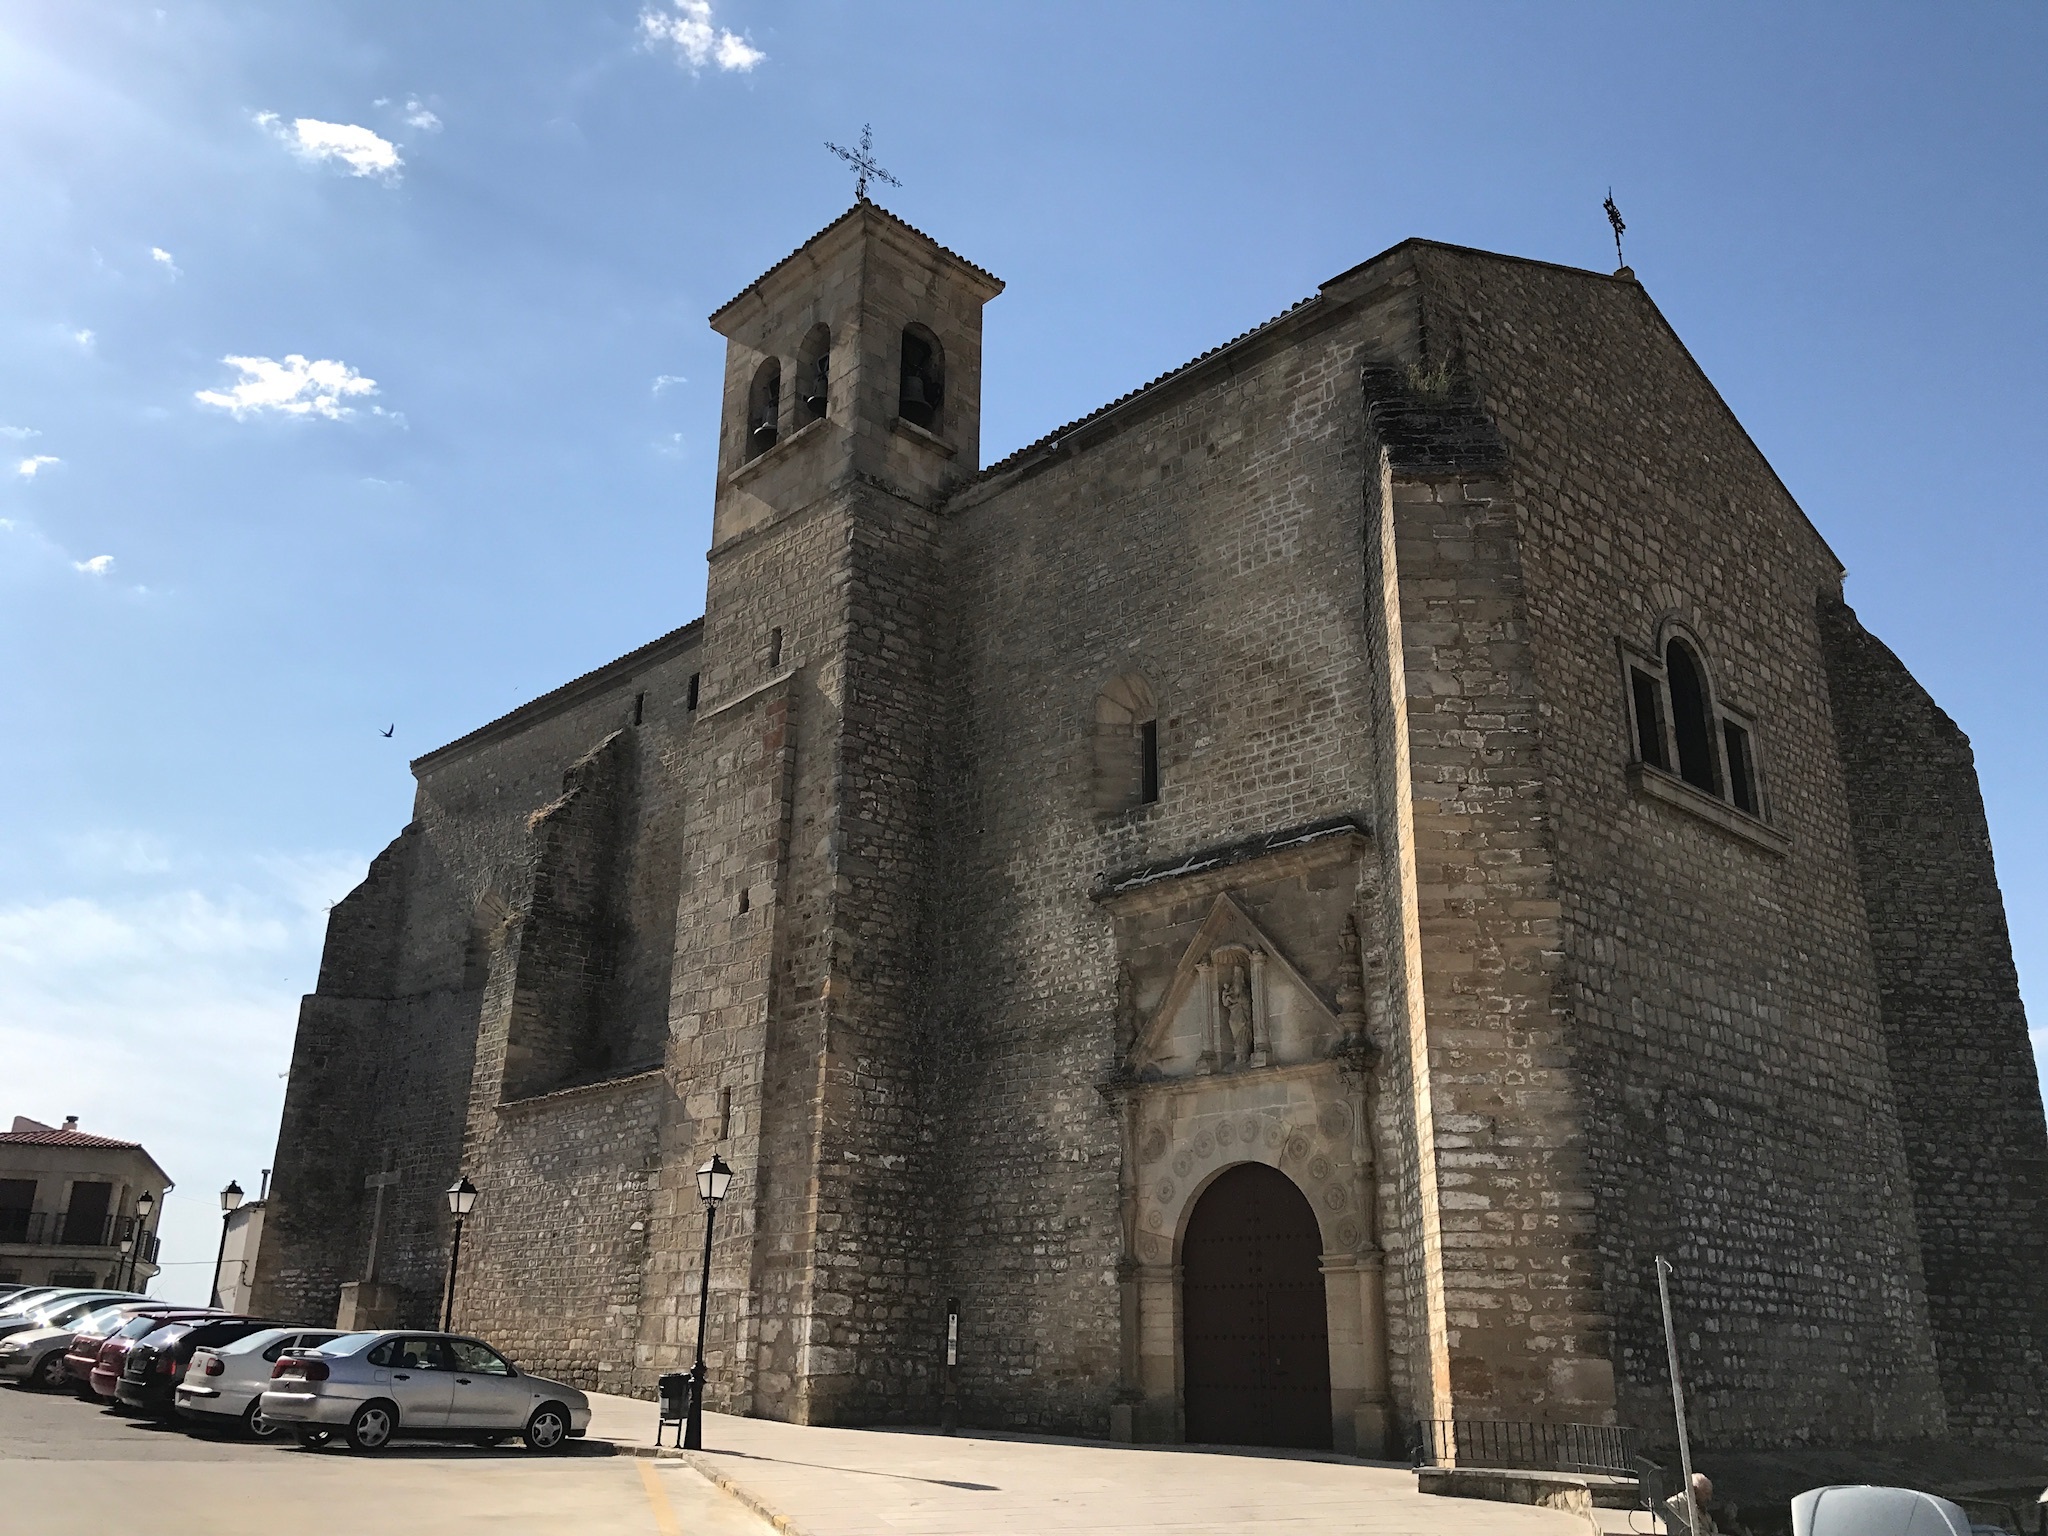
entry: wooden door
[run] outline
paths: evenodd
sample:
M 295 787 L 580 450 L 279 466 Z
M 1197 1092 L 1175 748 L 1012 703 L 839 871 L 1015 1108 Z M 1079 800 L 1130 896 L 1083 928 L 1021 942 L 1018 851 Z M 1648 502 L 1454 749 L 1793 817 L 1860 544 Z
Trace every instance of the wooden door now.
M 1328 1334 L 1319 1231 L 1312 1208 L 1297 1186 L 1281 1172 L 1261 1164 L 1242 1164 L 1223 1172 L 1202 1195 L 1190 1218 L 1182 1248 L 1182 1327 L 1187 1441 L 1197 1443 L 1330 1448 L 1332 1432 Z

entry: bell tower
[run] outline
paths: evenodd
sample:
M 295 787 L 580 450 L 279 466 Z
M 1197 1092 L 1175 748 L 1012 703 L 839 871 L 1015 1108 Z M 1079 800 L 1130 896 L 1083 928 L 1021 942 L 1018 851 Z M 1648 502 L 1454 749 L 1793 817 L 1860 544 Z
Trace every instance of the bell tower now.
M 711 315 L 710 324 L 728 340 L 720 436 L 713 550 L 802 506 L 847 475 L 862 476 L 927 502 L 978 472 L 982 307 L 1004 288 L 1000 281 L 865 199 Z
M 717 1151 L 738 1173 L 717 1225 L 708 1316 L 717 1408 L 801 1422 L 864 1422 L 930 1412 L 920 1346 L 932 1306 L 928 1181 L 915 1138 L 926 983 L 933 963 L 934 733 L 947 705 L 935 665 L 946 584 L 940 535 L 944 497 L 979 469 L 981 310 L 1002 283 L 864 199 L 710 317 L 728 343 L 700 670 L 682 772 L 695 797 L 685 813 L 666 1067 L 673 1094 L 665 1120 L 641 1367 L 659 1372 L 689 1364 L 674 1320 L 696 1312 L 694 1169 Z

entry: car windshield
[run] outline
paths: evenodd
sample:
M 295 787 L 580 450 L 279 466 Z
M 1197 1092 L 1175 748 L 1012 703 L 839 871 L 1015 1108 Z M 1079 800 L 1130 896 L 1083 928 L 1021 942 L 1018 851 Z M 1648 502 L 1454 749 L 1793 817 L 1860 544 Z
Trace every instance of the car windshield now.
M 66 1304 L 54 1309 L 46 1318 L 47 1324 L 59 1326 L 71 1324 L 92 1314 L 105 1305 L 105 1297 L 97 1297 Z
M 76 1324 L 76 1332 L 83 1334 L 105 1334 L 120 1326 L 128 1316 L 127 1308 L 120 1306 L 102 1308 Z
M 119 1330 L 118 1337 L 125 1339 L 136 1339 L 152 1332 L 162 1326 L 162 1318 L 145 1314 L 133 1319 Z
M 318 1353 L 340 1356 L 352 1355 L 365 1348 L 382 1334 L 365 1332 L 344 1334 L 318 1346 Z
M 48 1288 L 37 1288 L 0 1301 L 0 1320 L 18 1319 L 61 1293 Z

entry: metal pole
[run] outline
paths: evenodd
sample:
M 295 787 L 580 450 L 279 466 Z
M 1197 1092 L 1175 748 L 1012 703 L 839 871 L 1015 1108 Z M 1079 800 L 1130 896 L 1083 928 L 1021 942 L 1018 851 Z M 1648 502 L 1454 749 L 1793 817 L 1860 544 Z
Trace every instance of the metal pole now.
M 457 1214 L 455 1224 L 447 1282 L 444 1299 L 443 1332 L 452 1332 L 452 1317 L 463 1225 L 463 1217 Z
M 220 1282 L 228 1225 L 233 1211 L 223 1212 L 220 1242 L 218 1246 L 209 1306 L 216 1307 L 220 1306 Z
M 691 1396 L 684 1432 L 683 1447 L 689 1449 L 702 1449 L 702 1423 L 704 1391 L 707 1373 L 704 1352 L 708 1306 L 708 1287 L 716 1204 L 707 1201 L 705 1234 L 700 1282 L 700 1299 L 695 1358 L 691 1373 L 692 1379 Z
M 1682 1489 L 1689 1536 L 1699 1531 L 1698 1513 L 1693 1494 L 1693 1475 L 1677 1348 L 1668 1285 L 1672 1266 L 1659 1254 L 1655 1263 L 1661 1305 L 1681 1463 Z

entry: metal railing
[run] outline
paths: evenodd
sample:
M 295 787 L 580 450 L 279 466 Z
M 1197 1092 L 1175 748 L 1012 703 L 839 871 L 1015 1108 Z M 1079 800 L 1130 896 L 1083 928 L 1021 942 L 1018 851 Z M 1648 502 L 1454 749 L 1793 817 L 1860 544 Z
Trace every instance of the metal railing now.
M 64 1212 L 0 1209 L 0 1243 L 47 1247 L 115 1248 L 125 1238 L 135 1236 L 136 1221 L 132 1216 L 107 1215 L 83 1218 Z M 143 1259 L 154 1257 L 154 1234 L 143 1234 L 143 1245 L 151 1250 Z
M 1465 1419 L 1418 1421 L 1414 1459 L 1417 1466 L 1481 1468 L 1590 1473 L 1629 1477 L 1640 1438 L 1635 1430 L 1618 1426 Z

